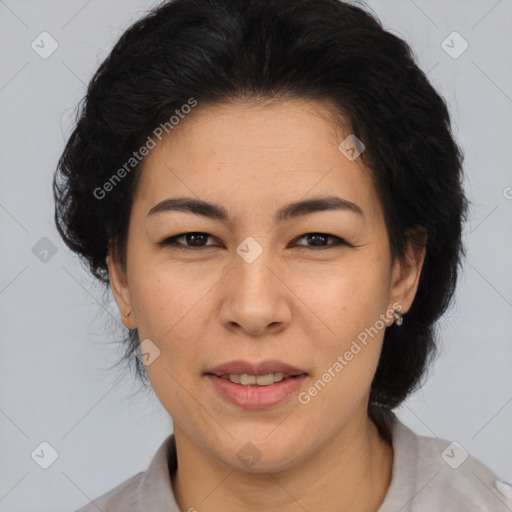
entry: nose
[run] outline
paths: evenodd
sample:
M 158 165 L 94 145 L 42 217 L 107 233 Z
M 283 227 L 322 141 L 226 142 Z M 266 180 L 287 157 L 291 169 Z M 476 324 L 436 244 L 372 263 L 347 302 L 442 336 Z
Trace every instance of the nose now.
M 233 269 L 226 277 L 228 281 L 221 310 L 221 319 L 225 328 L 234 332 L 244 332 L 254 336 L 262 336 L 270 333 L 275 334 L 286 328 L 291 320 L 291 310 L 290 303 L 292 296 L 290 289 L 286 286 L 286 280 L 280 271 L 277 261 L 269 252 L 265 251 L 255 260 L 249 263 L 242 258 L 236 256 Z

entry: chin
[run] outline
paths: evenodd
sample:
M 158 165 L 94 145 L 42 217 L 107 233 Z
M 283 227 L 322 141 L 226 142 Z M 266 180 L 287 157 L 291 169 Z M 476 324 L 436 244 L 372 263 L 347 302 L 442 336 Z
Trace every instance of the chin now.
M 264 434 L 257 438 L 253 435 L 248 435 L 238 436 L 234 439 L 230 438 L 229 442 L 221 452 L 217 443 L 212 451 L 214 454 L 226 464 L 240 471 L 257 474 L 260 473 L 274 473 L 286 470 L 298 464 L 301 458 L 300 455 L 299 443 L 295 442 L 293 437 L 288 437 L 285 443 L 279 438 L 272 439 L 267 428 Z M 234 456 L 225 457 L 227 454 L 234 454 Z

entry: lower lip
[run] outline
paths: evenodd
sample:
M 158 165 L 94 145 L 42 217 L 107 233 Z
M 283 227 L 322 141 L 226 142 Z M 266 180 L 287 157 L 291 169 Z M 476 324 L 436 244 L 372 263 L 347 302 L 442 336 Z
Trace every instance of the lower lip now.
M 243 386 L 222 378 L 215 375 L 207 375 L 210 381 L 223 398 L 234 404 L 247 409 L 263 409 L 275 406 L 294 393 L 300 388 L 306 376 L 306 374 L 295 377 L 286 379 L 278 383 L 266 386 L 256 387 Z

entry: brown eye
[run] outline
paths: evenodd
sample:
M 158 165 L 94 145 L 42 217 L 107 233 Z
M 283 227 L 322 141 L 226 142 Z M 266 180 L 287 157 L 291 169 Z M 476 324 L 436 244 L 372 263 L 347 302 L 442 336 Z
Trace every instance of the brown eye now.
M 303 247 L 320 248 L 327 248 L 336 247 L 341 245 L 345 245 L 350 246 L 346 241 L 336 236 L 323 233 L 307 233 L 297 238 L 296 240 L 301 240 L 305 238 L 307 245 L 301 244 L 296 244 Z M 334 243 L 328 243 L 329 240 L 334 240 Z
M 176 248 L 191 249 L 197 248 L 208 247 L 217 244 L 210 244 L 204 243 L 210 238 L 214 239 L 212 236 L 206 233 L 198 232 L 192 232 L 188 233 L 185 233 L 168 238 L 159 243 L 159 246 L 163 247 L 166 246 L 176 246 Z

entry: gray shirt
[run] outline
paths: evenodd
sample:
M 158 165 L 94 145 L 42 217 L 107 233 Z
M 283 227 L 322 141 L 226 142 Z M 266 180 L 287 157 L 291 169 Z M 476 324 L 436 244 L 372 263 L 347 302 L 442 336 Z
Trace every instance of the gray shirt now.
M 459 444 L 439 439 L 419 436 L 394 417 L 392 432 L 392 441 L 394 453 L 391 482 L 384 501 L 377 512 L 512 512 L 512 485 L 497 478 L 495 474 L 477 460 L 467 454 Z M 176 503 L 169 473 L 176 471 L 177 461 L 174 434 L 171 434 L 160 446 L 145 472 L 140 472 L 76 512 L 172 512 L 181 512 Z

